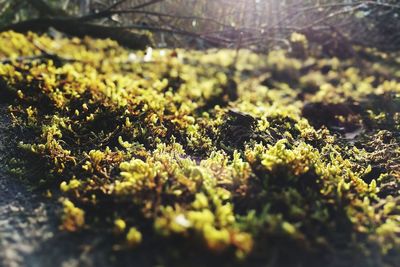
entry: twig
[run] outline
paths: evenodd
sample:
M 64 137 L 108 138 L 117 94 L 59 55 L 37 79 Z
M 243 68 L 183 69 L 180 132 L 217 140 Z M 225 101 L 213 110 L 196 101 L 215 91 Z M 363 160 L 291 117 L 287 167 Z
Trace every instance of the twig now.
M 55 61 L 71 62 L 75 62 L 80 61 L 75 59 L 69 58 L 65 58 L 60 56 L 55 53 L 50 52 L 43 47 L 42 46 L 38 41 L 33 42 L 33 43 L 36 48 L 41 51 L 42 55 L 50 59 L 57 60 Z
M 47 59 L 56 61 L 69 62 L 75 62 L 80 61 L 76 59 L 66 58 L 62 57 L 54 53 L 52 53 L 48 51 L 44 48 L 37 42 L 34 42 L 34 46 L 39 50 L 41 51 L 41 55 L 26 56 L 22 56 L 15 58 L 6 58 L 0 59 L 0 63 L 5 64 L 10 64 L 14 62 L 33 61 L 31 60 L 42 59 Z
M 151 0 L 151 1 L 138 5 L 132 8 L 135 9 L 140 9 L 154 4 L 165 1 L 163 0 Z
M 175 14 L 169 14 L 158 12 L 148 11 L 133 9 L 127 9 L 125 10 L 117 10 L 111 11 L 107 14 L 109 15 L 120 14 L 132 14 L 130 13 L 139 14 L 161 17 L 167 17 L 176 19 L 189 20 L 200 20 L 205 21 L 212 22 L 221 26 L 225 26 L 228 27 L 229 25 L 224 24 L 215 19 L 211 18 L 195 16 L 183 16 Z
M 133 13 L 138 10 L 145 7 L 164 1 L 165 0 L 153 0 L 136 6 L 131 8 L 130 9 L 125 11 L 121 10 L 112 10 L 114 9 L 126 1 L 127 0 L 121 0 L 110 6 L 96 13 L 82 16 L 83 17 L 77 18 L 81 21 L 87 21 L 100 18 L 112 16 L 112 15 L 122 13 Z
M 129 25 L 126 25 L 114 27 L 114 28 L 123 29 L 131 29 L 144 30 L 148 30 L 154 32 L 162 32 L 166 33 L 182 35 L 204 40 L 211 43 L 217 44 L 221 44 L 222 39 L 207 36 L 207 34 L 198 34 L 194 32 L 182 30 L 180 29 L 172 29 L 160 27 L 152 26 L 148 26 L 133 24 Z
M 109 11 L 113 9 L 127 1 L 128 0 L 120 0 L 106 8 L 104 11 Z

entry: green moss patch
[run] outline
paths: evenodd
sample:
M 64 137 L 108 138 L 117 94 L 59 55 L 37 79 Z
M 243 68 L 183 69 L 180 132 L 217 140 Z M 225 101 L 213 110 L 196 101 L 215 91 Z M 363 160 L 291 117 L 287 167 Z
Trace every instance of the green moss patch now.
M 308 53 L 305 45 L 301 57 L 294 52 L 274 51 L 262 56 L 243 49 L 240 53 L 230 50 L 206 51 L 162 50 L 130 51 L 109 40 L 51 38 L 45 35 L 4 32 L 0 34 L 0 68 L 1 94 L 8 103 L 15 128 L 24 130 L 17 137 L 18 159 L 9 160 L 10 169 L 61 203 L 61 229 L 72 232 L 94 231 L 100 236 L 113 236 L 112 242 L 118 250 L 147 251 L 154 247 L 167 251 L 164 256 L 185 259 L 184 254 L 199 258 L 210 254 L 209 261 L 229 264 L 261 264 L 275 266 L 305 264 L 318 266 L 324 261 L 343 266 L 347 264 L 386 264 L 394 266 L 399 259 L 400 237 L 399 183 L 400 175 L 400 86 L 397 60 L 400 56 L 363 48 L 359 58 L 350 60 L 326 58 Z M 365 55 L 373 55 L 376 60 L 369 62 Z M 160 256 L 160 263 L 168 261 Z

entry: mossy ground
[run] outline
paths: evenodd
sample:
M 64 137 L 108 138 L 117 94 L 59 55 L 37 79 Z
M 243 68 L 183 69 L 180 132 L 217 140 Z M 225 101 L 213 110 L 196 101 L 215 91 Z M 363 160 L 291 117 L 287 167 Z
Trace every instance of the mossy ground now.
M 292 39 L 294 51 L 273 51 L 266 55 L 259 55 L 246 50 L 237 51 L 229 50 L 203 51 L 165 50 L 130 51 L 109 40 L 51 38 L 45 35 L 5 32 L 0 34 L 0 68 L 1 96 L 7 101 L 15 129 L 22 133 L 17 136 L 15 157 L 8 161 L 9 171 L 23 178 L 60 204 L 61 230 L 73 232 L 90 231 L 111 239 L 116 254 L 125 251 L 146 255 L 158 264 L 199 265 L 206 264 L 292 266 L 329 264 L 333 266 L 395 266 L 400 257 L 399 179 L 400 175 L 400 87 L 398 70 L 400 55 L 382 53 L 373 49 L 357 48 L 353 59 L 326 58 L 308 48 L 305 38 L 295 34 Z

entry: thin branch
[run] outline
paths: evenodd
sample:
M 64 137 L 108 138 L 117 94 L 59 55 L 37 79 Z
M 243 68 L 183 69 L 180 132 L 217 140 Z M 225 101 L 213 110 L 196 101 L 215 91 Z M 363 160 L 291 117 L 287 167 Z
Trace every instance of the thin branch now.
M 182 30 L 180 29 L 173 29 L 161 27 L 140 25 L 134 24 L 129 24 L 131 25 L 126 25 L 114 27 L 112 28 L 121 29 L 129 29 L 146 30 L 154 32 L 161 32 L 180 35 L 192 37 L 197 39 L 201 39 L 214 44 L 221 45 L 221 43 L 226 43 L 226 40 L 213 36 L 209 36 L 206 34 L 198 34 L 194 32 Z
M 364 4 L 361 4 L 354 6 L 350 9 L 347 10 L 345 9 L 340 10 L 336 12 L 331 13 L 328 15 L 321 18 L 320 18 L 312 23 L 303 27 L 303 29 L 305 29 L 310 28 L 331 18 L 334 17 L 344 14 L 349 13 L 351 13 L 358 9 L 362 8 Z
M 130 25 L 126 25 L 114 27 L 114 28 L 125 29 L 130 29 L 147 30 L 155 32 L 162 32 L 176 34 L 189 36 L 194 37 L 200 37 L 200 35 L 193 32 L 182 30 L 177 30 L 160 27 L 150 26 L 145 25 L 129 24 Z
M 106 8 L 104 11 L 109 11 L 117 7 L 127 1 L 128 0 L 120 0 Z
M 152 16 L 163 17 L 167 17 L 176 19 L 189 20 L 198 20 L 203 21 L 212 22 L 221 26 L 226 26 L 228 27 L 229 25 L 224 24 L 215 19 L 211 18 L 195 16 L 183 16 L 175 14 L 169 14 L 158 12 L 148 11 L 133 9 L 127 9 L 125 10 L 119 10 L 111 11 L 110 10 L 109 15 L 120 14 L 130 14 L 130 13 L 147 15 Z
M 151 1 L 138 5 L 132 8 L 135 9 L 140 9 L 148 6 L 153 5 L 160 2 L 162 2 L 165 0 L 151 0 Z
M 114 9 L 126 1 L 127 0 L 121 0 L 112 5 L 107 8 L 96 13 L 83 16 L 79 18 L 77 18 L 81 21 L 87 21 L 96 19 L 100 18 L 109 17 L 115 14 L 124 13 L 133 13 L 137 10 L 163 1 L 165 0 L 153 0 L 133 7 L 126 11 L 120 10 L 112 10 Z
M 317 10 L 321 9 L 326 10 L 324 9 L 341 8 L 340 12 L 341 14 L 343 10 L 343 8 L 349 7 L 353 7 L 351 11 L 353 11 L 354 7 L 361 8 L 370 5 L 370 6 L 374 6 L 390 8 L 400 9 L 400 5 L 391 4 L 372 1 L 355 1 L 357 2 L 347 3 L 333 3 L 329 4 L 317 5 L 308 6 L 301 8 L 296 8 L 294 12 L 288 14 L 279 20 L 276 24 L 272 25 L 268 25 L 264 27 L 264 29 L 273 27 L 277 27 L 290 18 L 292 22 L 292 20 L 300 15 L 304 15 L 304 13 L 309 13 L 307 12 Z M 322 21 L 326 18 L 325 17 L 321 19 Z M 346 11 L 344 13 L 348 12 L 348 10 L 344 10 Z

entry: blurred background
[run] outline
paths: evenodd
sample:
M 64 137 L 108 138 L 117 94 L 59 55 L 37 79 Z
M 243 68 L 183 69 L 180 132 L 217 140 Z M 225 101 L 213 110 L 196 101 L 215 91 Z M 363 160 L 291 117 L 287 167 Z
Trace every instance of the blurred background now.
M 321 43 L 334 49 L 341 49 L 340 46 L 355 45 L 372 46 L 382 50 L 396 50 L 400 43 L 400 34 L 397 30 L 400 24 L 399 16 L 400 4 L 398 0 L 379 0 L 367 1 L 345 0 L 332 1 L 323 0 L 172 0 L 0 0 L 0 27 L 36 18 L 60 18 L 79 19 L 83 23 L 90 23 L 135 30 L 147 30 L 153 33 L 156 46 L 161 47 L 186 47 L 198 49 L 203 49 L 211 47 L 248 48 L 259 51 L 267 50 L 275 48 L 290 48 L 289 38 L 293 32 L 302 33 L 311 42 Z

